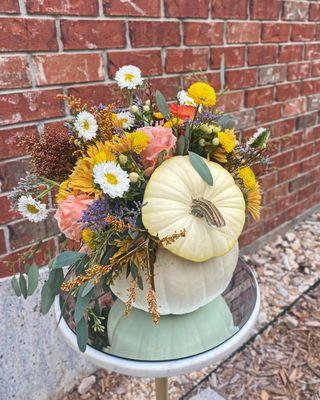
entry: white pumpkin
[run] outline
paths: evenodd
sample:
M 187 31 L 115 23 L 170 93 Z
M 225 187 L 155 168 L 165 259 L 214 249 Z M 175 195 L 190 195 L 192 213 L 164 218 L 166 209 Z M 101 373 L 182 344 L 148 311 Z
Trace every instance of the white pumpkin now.
M 142 209 L 142 219 L 144 225 L 152 235 L 162 238 L 183 230 L 187 231 L 185 237 L 181 237 L 169 245 L 164 245 L 168 250 L 181 257 L 196 262 L 202 262 L 226 254 L 234 245 L 242 231 L 245 220 L 245 202 L 241 191 L 235 183 L 231 174 L 219 164 L 205 160 L 213 179 L 213 186 L 208 185 L 200 176 L 191 164 L 188 156 L 177 156 L 164 161 L 153 173 L 146 187 L 144 198 L 144 205 Z
M 224 256 L 216 257 L 201 263 L 195 263 L 177 256 L 164 249 L 158 249 L 156 256 L 156 260 L 154 265 L 155 281 L 155 292 L 157 301 L 158 309 L 161 315 L 172 314 L 182 314 L 189 313 L 205 305 L 218 296 L 226 289 L 232 277 L 235 268 L 237 264 L 239 250 L 237 241 L 230 251 Z M 116 279 L 111 287 L 112 292 L 125 303 L 128 299 L 128 289 L 130 285 L 131 275 L 127 278 L 124 270 L 121 276 Z M 148 312 L 147 298 L 148 284 L 147 286 L 145 273 L 142 274 L 143 284 L 143 290 L 138 289 L 136 293 L 137 297 L 133 306 Z

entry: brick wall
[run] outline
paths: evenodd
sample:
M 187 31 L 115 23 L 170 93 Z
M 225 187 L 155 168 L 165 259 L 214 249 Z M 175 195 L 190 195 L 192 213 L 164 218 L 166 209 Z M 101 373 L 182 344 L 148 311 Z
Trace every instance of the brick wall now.
M 320 98 L 320 1 L 242 0 L 105 0 L 13 0 L 1 0 L 0 5 L 0 172 L 1 183 L 0 206 L 0 252 L 2 261 L 11 260 L 44 235 L 48 237 L 38 257 L 44 265 L 48 260 L 47 250 L 56 251 L 58 244 L 55 236 L 57 229 L 51 219 L 42 224 L 31 224 L 9 210 L 7 194 L 29 167 L 23 148 L 15 146 L 19 137 L 36 132 L 41 133 L 45 127 L 59 125 L 69 117 L 67 107 L 56 100 L 56 95 L 69 93 L 97 103 L 117 101 L 118 92 L 111 79 L 119 65 L 131 63 L 137 65 L 167 97 L 172 98 L 188 76 L 195 71 L 203 71 L 209 81 L 219 90 L 219 69 L 222 53 L 225 57 L 227 93 L 220 101 L 220 108 L 235 114 L 240 128 L 249 133 L 257 125 L 271 126 L 274 146 L 273 162 L 277 169 L 266 176 L 263 185 L 265 192 L 263 216 L 261 222 L 250 225 L 242 237 L 242 243 L 246 244 L 319 202 L 320 122 L 319 118 Z M 8 265 L 1 263 L 0 276 L 11 274 Z

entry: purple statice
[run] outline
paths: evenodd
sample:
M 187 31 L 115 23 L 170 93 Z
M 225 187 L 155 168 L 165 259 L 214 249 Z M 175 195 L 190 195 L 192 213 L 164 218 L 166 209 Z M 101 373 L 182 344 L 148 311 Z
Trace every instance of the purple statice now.
M 221 119 L 222 114 L 215 114 L 208 110 L 204 110 L 203 112 L 197 114 L 194 124 L 209 124 L 213 122 L 217 122 L 220 117 Z

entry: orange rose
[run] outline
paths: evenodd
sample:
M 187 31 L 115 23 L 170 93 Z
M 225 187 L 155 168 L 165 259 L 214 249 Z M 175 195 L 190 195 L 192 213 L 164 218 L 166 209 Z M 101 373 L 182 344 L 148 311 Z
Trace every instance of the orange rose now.
M 196 109 L 192 106 L 185 105 L 169 104 L 169 108 L 172 115 L 175 117 L 185 120 L 190 120 L 194 118 Z

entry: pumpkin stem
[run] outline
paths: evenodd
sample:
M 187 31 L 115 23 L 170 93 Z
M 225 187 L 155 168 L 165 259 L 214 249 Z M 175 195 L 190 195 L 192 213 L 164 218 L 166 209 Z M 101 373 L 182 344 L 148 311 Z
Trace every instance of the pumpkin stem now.
M 222 215 L 215 205 L 210 201 L 203 198 L 193 199 L 191 206 L 191 214 L 197 217 L 202 218 L 204 217 L 209 226 L 217 226 L 218 228 L 222 227 L 226 225 L 225 221 Z

